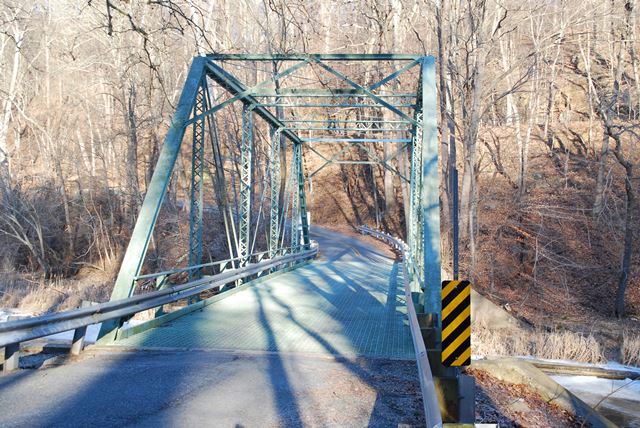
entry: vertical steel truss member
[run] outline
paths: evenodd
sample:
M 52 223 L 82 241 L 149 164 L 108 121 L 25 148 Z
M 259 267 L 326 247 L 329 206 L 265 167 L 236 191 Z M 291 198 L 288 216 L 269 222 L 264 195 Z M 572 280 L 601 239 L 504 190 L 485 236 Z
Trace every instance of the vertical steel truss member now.
M 300 247 L 300 236 L 299 229 L 300 213 L 299 208 L 300 198 L 299 187 L 300 183 L 299 170 L 301 166 L 301 144 L 293 144 L 293 150 L 291 172 L 292 181 L 291 192 L 291 243 L 292 251 L 298 251 Z
M 415 124 L 413 130 L 413 137 L 411 147 L 411 155 L 409 209 L 410 220 L 407 229 L 408 242 L 410 249 L 410 253 L 417 278 L 414 278 L 414 291 L 419 292 L 424 284 L 424 273 L 421 267 L 421 245 L 422 237 L 421 230 L 422 222 L 419 208 L 420 204 L 422 172 L 422 135 L 423 131 L 422 124 L 423 120 L 422 99 L 420 95 L 422 92 L 422 72 L 418 81 L 418 87 L 416 93 Z M 421 70 L 423 65 L 421 61 Z
M 189 266 L 195 266 L 202 263 L 203 245 L 203 198 L 205 141 L 204 142 L 205 117 L 201 115 L 205 108 L 205 85 L 201 84 L 198 90 L 193 111 L 195 116 L 200 118 L 193 123 L 193 129 L 191 171 L 190 210 L 189 259 L 188 257 Z M 201 269 L 189 270 L 189 280 L 201 278 Z
M 421 266 L 424 273 L 425 308 L 432 313 L 440 313 L 441 307 L 440 291 L 441 285 L 440 225 L 440 211 L 438 153 L 439 148 L 437 122 L 437 106 L 435 62 L 434 57 L 425 57 L 422 62 L 421 73 L 421 89 L 418 95 L 422 109 L 422 141 L 421 188 L 421 217 L 422 253 Z
M 422 158 L 422 136 L 423 132 L 422 123 L 422 111 L 415 116 L 420 124 L 416 126 L 411 151 L 411 166 L 410 189 L 410 209 L 409 234 L 408 238 L 413 261 L 418 267 L 420 266 L 422 233 L 421 216 L 420 208 L 421 204 Z M 418 281 L 422 284 L 424 279 L 423 272 L 418 268 Z
M 239 255 L 242 261 L 241 264 L 244 265 L 248 262 L 250 247 L 250 239 L 251 235 L 250 231 L 251 219 L 251 201 L 253 142 L 253 105 L 243 104 L 242 121 L 241 161 L 240 180 L 240 208 L 239 231 Z
M 213 177 L 216 201 L 220 212 L 223 214 L 223 218 L 229 254 L 229 258 L 232 259 L 237 255 L 237 239 L 232 209 L 228 201 L 224 171 L 224 162 L 221 151 L 219 141 L 215 117 L 212 113 L 207 119 L 209 138 L 212 147 L 214 172 Z M 205 90 L 205 96 L 206 110 L 211 104 L 209 91 Z M 231 261 L 232 268 L 236 267 L 235 261 Z
M 270 180 L 270 220 L 269 245 L 270 257 L 274 257 L 277 255 L 279 238 L 279 209 L 280 187 L 281 178 L 280 149 L 281 135 L 282 129 L 278 128 L 274 131 L 272 127 L 272 142 L 269 162 Z
M 306 199 L 305 188 L 304 190 L 305 181 L 302 157 L 302 144 L 298 143 L 293 146 L 299 146 L 299 153 L 297 157 L 297 171 L 298 177 L 297 181 L 298 185 L 299 210 L 300 216 L 301 228 L 303 244 L 304 249 L 309 249 L 310 245 L 309 228 Z

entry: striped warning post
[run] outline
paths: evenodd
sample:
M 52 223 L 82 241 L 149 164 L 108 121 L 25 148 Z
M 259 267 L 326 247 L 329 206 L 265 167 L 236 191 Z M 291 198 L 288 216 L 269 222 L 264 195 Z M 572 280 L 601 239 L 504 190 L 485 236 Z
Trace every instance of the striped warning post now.
M 441 335 L 442 347 L 442 364 L 447 367 L 456 366 L 465 366 L 470 365 L 471 357 L 471 340 L 470 336 L 471 328 L 471 301 L 470 297 L 471 285 L 469 281 L 451 280 L 453 281 L 443 281 L 441 294 L 442 302 L 442 331 Z

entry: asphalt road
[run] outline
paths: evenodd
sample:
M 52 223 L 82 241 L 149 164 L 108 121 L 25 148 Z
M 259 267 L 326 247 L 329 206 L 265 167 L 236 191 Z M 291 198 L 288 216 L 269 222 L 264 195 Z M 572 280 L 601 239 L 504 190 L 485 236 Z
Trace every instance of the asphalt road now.
M 420 425 L 422 416 L 420 393 L 415 362 L 411 360 L 307 353 L 240 350 L 202 350 L 124 351 L 116 347 L 88 350 L 78 359 L 57 367 L 35 370 L 24 370 L 0 377 L 0 427 L 79 426 L 119 426 L 295 427 L 299 426 L 346 427 L 395 427 L 399 424 Z M 359 240 L 317 229 L 313 238 L 320 242 L 322 254 L 317 263 L 344 264 L 366 279 L 367 267 L 375 263 L 380 270 L 386 265 L 391 273 L 394 263 L 386 252 L 378 250 Z M 202 330 L 195 329 L 191 334 L 202 334 Z

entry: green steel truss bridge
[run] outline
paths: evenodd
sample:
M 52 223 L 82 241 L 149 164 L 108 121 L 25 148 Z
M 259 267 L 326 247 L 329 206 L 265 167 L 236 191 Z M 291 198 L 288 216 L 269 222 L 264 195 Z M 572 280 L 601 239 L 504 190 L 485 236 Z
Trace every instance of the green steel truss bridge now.
M 417 360 L 427 425 L 473 421 L 473 397 L 462 393 L 468 380 L 455 369 L 440 365 L 439 323 L 441 286 L 438 151 L 439 145 L 436 118 L 436 77 L 434 57 L 396 54 L 294 54 L 213 54 L 193 59 L 148 187 L 109 302 L 96 306 L 0 324 L 0 346 L 4 346 L 4 371 L 17 368 L 21 343 L 61 331 L 74 331 L 72 353 L 78 354 L 84 347 L 87 326 L 101 322 L 99 346 L 121 347 L 241 349 L 272 352 L 302 352 Z M 406 242 L 363 226 L 359 231 L 388 243 L 401 257 L 396 261 L 330 232 L 310 227 L 307 199 L 310 182 L 322 187 L 320 171 L 332 164 L 377 164 L 408 184 Z M 189 216 L 188 252 L 183 266 L 154 273 L 146 260 L 180 154 L 190 157 L 189 188 L 185 195 Z M 220 261 L 207 257 L 206 237 L 221 236 L 228 256 Z M 151 320 L 133 327 L 126 321 L 140 311 L 152 311 Z M 220 229 L 207 224 L 207 211 L 213 206 Z M 314 170 L 305 169 L 305 157 L 317 157 Z M 189 304 L 169 313 L 166 305 L 181 301 Z M 235 117 L 239 133 L 229 133 L 230 117 Z M 409 168 L 397 168 L 402 154 L 409 160 Z M 254 70 L 251 84 L 238 77 L 247 75 Z M 264 333 L 266 320 L 278 320 L 269 324 L 268 334 Z M 382 145 L 393 147 L 380 156 Z M 347 156 L 355 150 L 365 156 Z

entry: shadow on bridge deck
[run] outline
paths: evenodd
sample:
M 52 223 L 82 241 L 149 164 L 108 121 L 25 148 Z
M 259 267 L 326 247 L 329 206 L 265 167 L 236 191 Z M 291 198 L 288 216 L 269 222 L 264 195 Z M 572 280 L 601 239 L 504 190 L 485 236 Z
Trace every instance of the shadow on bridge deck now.
M 417 375 L 401 286 L 401 268 L 389 256 L 357 240 L 320 229 L 314 237 L 320 242 L 322 256 L 318 261 L 255 285 L 182 318 L 116 343 L 112 351 L 122 351 L 121 346 L 156 350 L 144 352 L 91 352 L 79 362 L 39 372 L 12 382 L 10 376 L 0 379 L 0 407 L 9 410 L 0 415 L 1 426 L 173 425 L 236 426 L 394 426 L 400 423 L 420 423 L 421 405 Z
M 305 353 L 349 357 L 364 356 L 382 358 L 414 359 L 413 347 L 407 321 L 402 284 L 401 270 L 398 263 L 353 239 L 338 236 L 339 242 L 331 239 L 333 232 L 324 232 L 316 236 L 322 249 L 322 259 L 253 286 L 158 328 L 118 341 L 114 345 L 138 348 L 167 348 L 210 349 Z

